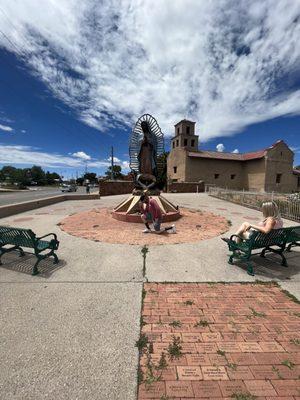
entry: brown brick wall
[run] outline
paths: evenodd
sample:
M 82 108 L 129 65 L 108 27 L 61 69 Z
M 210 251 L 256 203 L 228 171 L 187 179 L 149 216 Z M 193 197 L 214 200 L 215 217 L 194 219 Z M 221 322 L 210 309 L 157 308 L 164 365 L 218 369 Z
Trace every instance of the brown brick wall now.
M 100 181 L 99 184 L 99 192 L 100 196 L 105 196 L 123 194 L 130 194 L 134 188 L 134 183 L 131 181 Z
M 198 192 L 204 192 L 205 188 L 204 182 L 176 182 L 168 184 L 168 192 L 188 193 L 192 193 L 197 192 L 197 185 L 198 187 Z

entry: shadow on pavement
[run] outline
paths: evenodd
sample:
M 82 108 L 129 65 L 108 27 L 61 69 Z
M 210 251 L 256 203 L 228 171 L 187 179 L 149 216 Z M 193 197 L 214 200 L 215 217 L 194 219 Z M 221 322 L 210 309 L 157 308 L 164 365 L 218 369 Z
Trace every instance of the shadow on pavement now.
M 19 252 L 12 252 L 2 256 L 1 260 L 2 264 L 0 267 L 13 271 L 19 272 L 31 275 L 32 273 L 33 267 L 37 259 L 34 254 L 28 253 L 25 252 L 25 257 L 19 257 Z M 50 277 L 53 273 L 62 268 L 66 265 L 65 261 L 60 259 L 58 264 L 54 264 L 54 259 L 51 257 L 41 261 L 38 266 L 39 276 L 46 278 Z

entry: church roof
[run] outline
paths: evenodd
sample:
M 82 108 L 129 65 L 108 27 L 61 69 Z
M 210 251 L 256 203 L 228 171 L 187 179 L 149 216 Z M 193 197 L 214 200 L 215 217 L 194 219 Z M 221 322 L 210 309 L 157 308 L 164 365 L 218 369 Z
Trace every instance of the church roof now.
M 267 151 L 273 148 L 284 141 L 280 140 L 276 142 L 273 145 L 268 148 L 260 150 L 254 152 L 242 153 L 231 153 L 212 151 L 200 151 L 188 152 L 188 156 L 194 158 L 199 158 L 220 159 L 224 160 L 245 161 L 262 158 L 266 155 Z

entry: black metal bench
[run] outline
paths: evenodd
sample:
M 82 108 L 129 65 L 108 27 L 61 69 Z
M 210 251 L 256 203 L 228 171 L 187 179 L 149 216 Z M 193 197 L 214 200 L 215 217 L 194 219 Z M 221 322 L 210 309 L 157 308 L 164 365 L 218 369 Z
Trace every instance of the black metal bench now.
M 258 231 L 253 231 L 249 239 L 243 239 L 245 238 L 233 234 L 227 242 L 229 249 L 232 253 L 229 257 L 228 264 L 234 264 L 234 259 L 245 261 L 247 265 L 247 273 L 254 276 L 254 269 L 253 265 L 250 261 L 250 257 L 259 253 L 261 257 L 265 257 L 265 252 L 272 252 L 281 256 L 282 260 L 281 265 L 287 267 L 287 261 L 283 253 L 286 250 L 290 250 L 290 246 L 298 245 L 297 243 L 300 226 L 290 227 L 273 230 L 267 234 L 262 233 Z M 257 253 L 253 253 L 254 250 L 262 250 Z M 233 239 L 238 237 L 239 242 Z
M 57 250 L 59 245 L 56 234 L 52 233 L 40 237 L 36 237 L 36 234 L 32 230 L 20 228 L 4 226 L 0 226 L 0 265 L 2 265 L 1 258 L 4 253 L 10 252 L 17 249 L 20 253 L 20 257 L 25 255 L 22 247 L 30 248 L 34 248 L 34 253 L 37 259 L 32 271 L 32 275 L 38 274 L 38 269 L 37 267 L 40 261 L 53 255 L 55 264 L 59 262 L 57 255 L 55 254 L 55 250 Z M 41 240 L 51 235 L 54 237 L 50 240 Z M 10 245 L 13 247 L 4 247 Z M 50 250 L 46 253 L 43 253 L 47 250 Z

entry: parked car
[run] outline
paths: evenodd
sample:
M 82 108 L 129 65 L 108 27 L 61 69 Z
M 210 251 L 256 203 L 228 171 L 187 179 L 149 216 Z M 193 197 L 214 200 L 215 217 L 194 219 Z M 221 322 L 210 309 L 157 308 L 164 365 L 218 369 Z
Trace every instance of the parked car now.
M 64 192 L 76 192 L 77 190 L 77 186 L 74 184 L 62 184 L 60 187 L 61 191 Z

